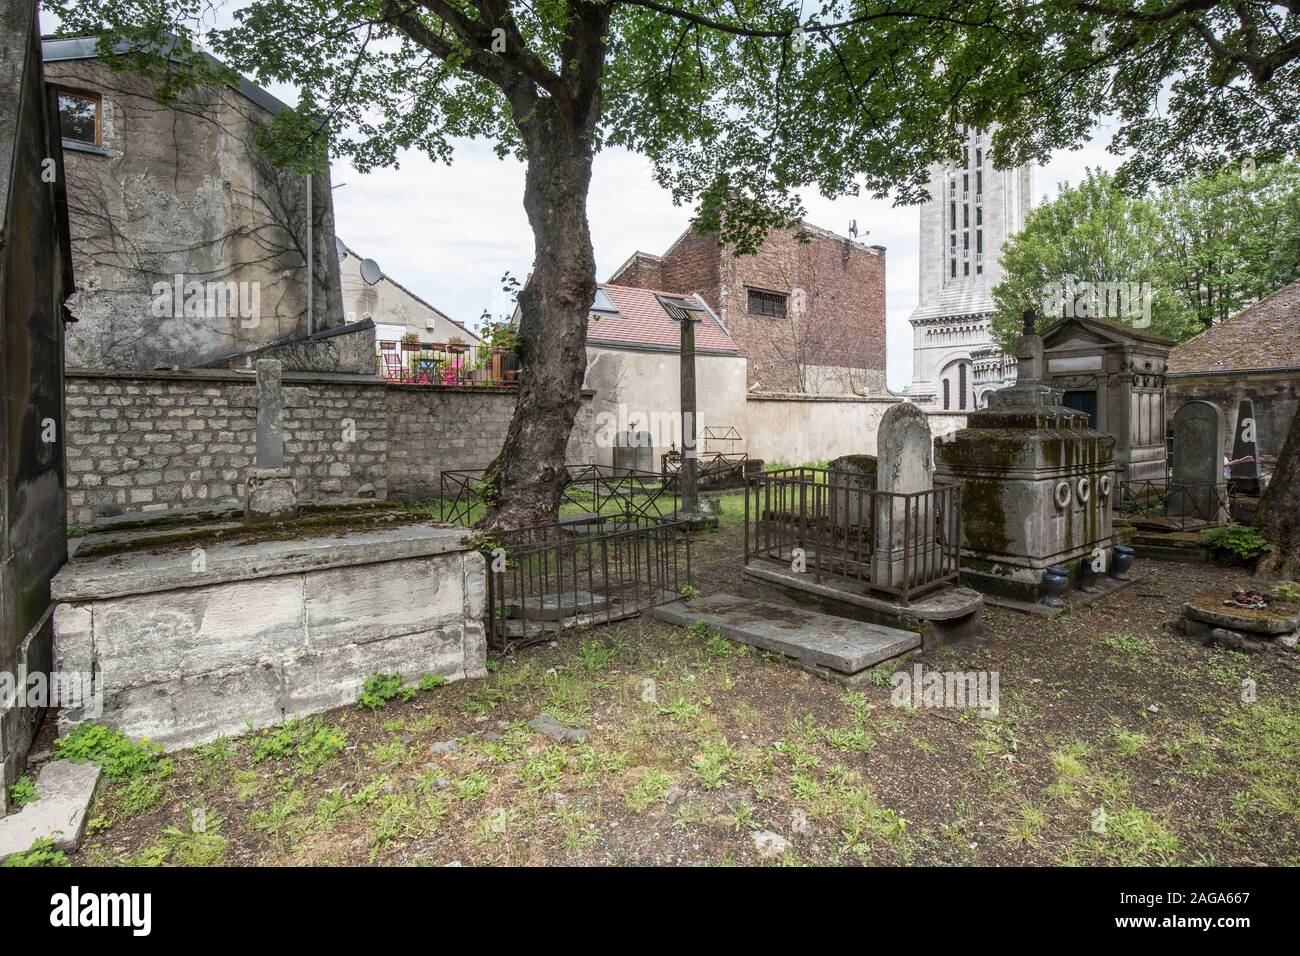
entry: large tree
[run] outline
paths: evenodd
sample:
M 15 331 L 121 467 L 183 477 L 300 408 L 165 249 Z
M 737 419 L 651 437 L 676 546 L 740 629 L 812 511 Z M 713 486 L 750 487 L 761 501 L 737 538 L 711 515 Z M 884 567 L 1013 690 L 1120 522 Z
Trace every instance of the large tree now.
M 553 517 L 564 480 L 563 451 L 580 400 L 586 323 L 597 280 L 585 209 L 594 154 L 611 144 L 640 152 L 677 200 L 697 203 L 697 224 L 745 252 L 770 227 L 798 217 L 798 190 L 814 186 L 830 197 L 865 190 L 907 203 L 922 199 L 928 165 L 957 154 L 959 125 L 1000 126 L 994 141 L 994 163 L 1044 158 L 1059 145 L 1082 145 L 1100 113 L 1119 114 L 1118 147 L 1131 150 L 1124 172 L 1138 180 L 1156 178 L 1169 166 L 1190 166 L 1251 155 L 1260 163 L 1280 156 L 1297 134 L 1297 0 L 1279 5 L 1258 0 L 1049 0 L 1027 3 L 1004 0 L 827 0 L 808 9 L 793 0 L 251 0 L 236 12 L 234 25 L 206 33 L 215 54 L 262 81 L 285 81 L 302 91 L 297 109 L 278 114 L 264 145 L 278 161 L 310 167 L 323 161 L 327 146 L 362 170 L 395 162 L 404 148 L 447 160 L 456 137 L 483 136 L 526 161 L 524 204 L 536 239 L 531 281 L 520 294 L 522 358 L 526 372 L 506 442 L 485 483 L 494 491 L 487 526 L 515 526 Z M 212 10 L 208 0 L 51 0 L 71 31 L 104 33 L 104 53 L 125 39 L 132 52 L 120 62 L 156 77 L 164 94 L 213 78 L 189 43 Z M 181 38 L 167 56 L 159 52 L 167 34 Z M 1152 108 L 1171 83 L 1166 109 Z
M 1137 195 L 1121 190 L 1109 173 L 1090 170 L 1078 186 L 1061 185 L 1057 197 L 1032 209 L 1024 229 L 1008 240 L 1001 254 L 1002 282 L 992 291 L 998 307 L 993 318 L 994 337 L 1004 350 L 1014 351 L 1026 307 L 1039 310 L 1041 327 L 1060 319 L 1063 313 L 1091 309 L 1092 315 L 1137 325 L 1176 341 L 1187 339 L 1300 276 L 1300 165 L 1291 162 L 1256 166 L 1252 163 L 1207 176 L 1196 176 Z M 1116 303 L 1094 293 L 1108 284 L 1137 285 L 1145 294 L 1120 305 L 1136 307 L 1126 314 L 1113 314 Z

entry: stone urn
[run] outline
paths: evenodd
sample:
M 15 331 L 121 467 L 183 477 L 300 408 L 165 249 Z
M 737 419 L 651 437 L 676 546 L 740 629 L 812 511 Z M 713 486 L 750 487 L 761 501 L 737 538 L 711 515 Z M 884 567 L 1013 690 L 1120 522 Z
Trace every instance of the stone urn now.
M 1099 575 L 1091 558 L 1085 558 L 1080 564 L 1080 577 L 1079 590 L 1084 593 L 1092 594 L 1099 592 L 1098 583 Z
M 1113 579 L 1121 581 L 1128 580 L 1127 573 L 1133 564 L 1135 553 L 1132 547 L 1117 544 L 1113 549 L 1111 563 L 1110 574 Z
M 1059 607 L 1064 606 L 1060 596 L 1069 588 L 1069 574 L 1066 568 L 1059 566 L 1049 566 L 1043 570 L 1041 578 L 1041 586 L 1044 593 L 1042 603 L 1051 607 Z

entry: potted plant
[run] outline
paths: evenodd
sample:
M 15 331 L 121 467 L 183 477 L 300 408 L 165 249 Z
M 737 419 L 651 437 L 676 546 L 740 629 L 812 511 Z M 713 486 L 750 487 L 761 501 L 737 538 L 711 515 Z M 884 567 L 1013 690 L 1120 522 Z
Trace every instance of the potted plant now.
M 506 358 L 518 348 L 518 332 L 505 322 L 488 324 L 486 337 L 491 358 L 492 380 L 498 382 L 515 380 L 517 374 L 516 368 L 508 367 L 514 364 Z

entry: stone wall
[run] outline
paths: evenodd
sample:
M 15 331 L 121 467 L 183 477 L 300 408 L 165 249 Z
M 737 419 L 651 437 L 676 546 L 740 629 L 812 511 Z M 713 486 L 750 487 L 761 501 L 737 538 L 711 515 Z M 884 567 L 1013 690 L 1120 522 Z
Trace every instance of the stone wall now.
M 58 131 L 49 114 L 38 48 L 35 5 L 25 0 L 0 6 L 0 237 L 0 459 L 0 675 L 46 675 L 50 665 L 50 580 L 66 557 L 62 405 L 63 299 L 71 291 L 70 256 L 65 242 L 60 239 L 63 211 Z M 7 810 L 8 788 L 23 771 L 26 754 L 44 711 L 25 699 L 13 702 L 0 697 L 0 816 Z M 55 161 L 53 182 L 43 177 L 51 157 Z
M 1273 371 L 1248 370 L 1217 373 L 1186 373 L 1170 374 L 1167 378 L 1166 412 L 1169 428 L 1178 409 L 1192 401 L 1202 400 L 1212 402 L 1223 410 L 1225 422 L 1225 455 L 1231 455 L 1233 438 L 1239 432 L 1238 411 L 1243 398 L 1252 399 L 1255 414 L 1258 455 L 1263 473 L 1271 473 L 1284 445 L 1291 422 L 1300 404 L 1300 369 L 1280 369 Z
M 70 369 L 67 378 L 68 520 L 88 524 L 113 515 L 147 514 L 171 510 L 243 506 L 242 480 L 255 459 L 256 391 L 254 375 L 222 370 L 140 372 Z M 372 376 L 284 371 L 284 458 L 298 484 L 299 501 L 306 503 L 364 497 L 415 500 L 437 496 L 441 471 L 484 468 L 503 444 L 518 394 L 514 390 L 389 385 Z M 569 462 L 591 462 L 593 455 L 591 395 L 586 393 L 567 453 Z
M 442 471 L 483 469 L 494 459 L 504 442 L 517 399 L 517 390 L 408 385 L 386 388 L 388 497 L 400 500 L 419 500 L 438 496 Z M 594 460 L 592 394 L 586 391 L 572 432 L 565 460 L 570 463 L 587 463 Z
M 877 455 L 877 429 L 886 410 L 900 403 L 901 399 L 848 396 L 821 396 L 791 393 L 756 393 L 747 397 L 747 428 L 745 449 L 750 457 L 761 459 L 770 465 L 776 463 L 795 465 L 828 460 L 845 455 Z
M 252 374 L 210 370 L 144 373 L 69 369 L 67 387 L 68 519 L 85 523 L 110 515 L 143 514 L 186 508 L 243 505 L 242 480 L 255 458 L 256 388 Z M 372 376 L 284 373 L 285 420 L 284 425 L 285 461 L 299 483 L 299 501 L 307 502 L 354 497 L 385 496 L 387 436 L 384 385 Z

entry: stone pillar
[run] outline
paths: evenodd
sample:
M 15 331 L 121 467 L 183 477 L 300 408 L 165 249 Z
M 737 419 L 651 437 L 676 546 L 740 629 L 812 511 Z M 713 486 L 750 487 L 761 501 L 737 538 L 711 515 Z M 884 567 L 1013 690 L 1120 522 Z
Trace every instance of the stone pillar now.
M 1226 509 L 1222 504 L 1226 499 L 1226 482 L 1223 476 L 1224 418 L 1218 406 L 1206 401 L 1193 401 L 1179 408 L 1174 417 L 1173 457 L 1172 476 L 1168 486 L 1166 505 L 1166 514 L 1192 516 L 1216 524 L 1225 524 L 1227 520 Z
M 929 491 L 933 488 L 933 440 L 925 413 L 912 403 L 902 403 L 889 409 L 882 418 L 877 439 L 878 460 L 876 491 L 900 494 Z M 900 587 L 906 577 L 913 577 L 933 560 L 932 553 L 936 546 L 932 525 L 923 520 L 924 507 L 918 513 L 915 498 L 910 509 L 905 498 L 877 494 L 875 510 L 875 550 L 872 561 L 872 583 L 878 587 Z M 905 556 L 905 543 L 909 553 Z
M 693 515 L 699 511 L 697 478 L 698 452 L 696 437 L 697 414 L 694 333 L 694 319 L 690 312 L 686 312 L 681 322 L 680 357 L 680 399 L 682 426 L 682 461 L 679 473 L 679 484 L 681 497 L 680 510 L 684 515 Z
M 289 469 L 284 467 L 282 365 L 278 360 L 259 360 L 256 364 L 257 384 L 256 453 L 255 466 L 247 473 L 245 485 L 245 520 L 253 520 L 293 516 L 296 512 L 296 484 Z

